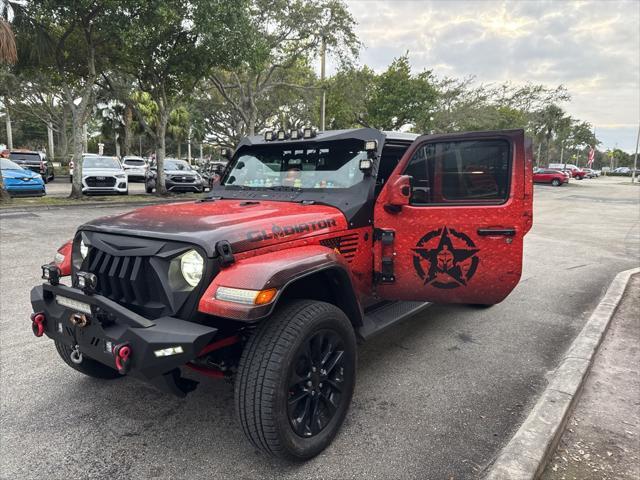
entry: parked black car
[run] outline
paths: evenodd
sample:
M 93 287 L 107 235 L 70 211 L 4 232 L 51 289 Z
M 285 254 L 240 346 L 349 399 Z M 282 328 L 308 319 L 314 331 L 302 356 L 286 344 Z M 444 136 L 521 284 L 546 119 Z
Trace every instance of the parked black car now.
M 47 159 L 44 153 L 34 151 L 18 150 L 10 151 L 9 159 L 23 168 L 28 169 L 41 175 L 45 184 L 55 178 L 53 163 Z
M 189 163 L 183 160 L 169 158 L 165 158 L 164 164 L 165 180 L 167 190 L 171 192 L 194 192 L 199 193 L 204 191 L 205 181 L 199 173 L 193 169 Z M 147 193 L 152 193 L 156 185 L 157 165 L 154 161 L 146 172 L 145 181 L 145 189 Z

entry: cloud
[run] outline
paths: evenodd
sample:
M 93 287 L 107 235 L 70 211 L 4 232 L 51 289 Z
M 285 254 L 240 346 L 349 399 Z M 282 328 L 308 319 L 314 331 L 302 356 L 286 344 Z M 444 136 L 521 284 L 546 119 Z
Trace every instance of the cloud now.
M 635 149 L 635 138 L 629 141 L 629 133 L 640 121 L 640 2 L 634 1 L 402 1 L 346 0 L 347 5 L 358 22 L 357 33 L 365 45 L 359 60 L 378 71 L 384 70 L 392 60 L 408 51 L 414 70 L 431 69 L 438 75 L 459 76 L 475 75 L 479 83 L 497 83 L 509 81 L 514 83 L 535 82 L 553 86 L 564 84 L 573 96 L 572 101 L 565 106 L 569 113 L 596 126 L 621 125 L 619 147 L 629 150 Z M 608 141 L 612 140 L 614 129 L 607 129 Z

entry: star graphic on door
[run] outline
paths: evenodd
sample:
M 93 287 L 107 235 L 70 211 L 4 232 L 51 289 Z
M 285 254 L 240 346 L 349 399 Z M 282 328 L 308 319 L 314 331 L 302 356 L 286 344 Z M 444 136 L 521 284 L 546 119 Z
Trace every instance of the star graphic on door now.
M 476 254 L 480 251 L 467 235 L 445 226 L 424 235 L 418 242 L 414 250 L 414 267 L 425 285 L 432 285 L 438 288 L 455 288 L 461 286 L 466 286 L 477 268 L 479 260 Z

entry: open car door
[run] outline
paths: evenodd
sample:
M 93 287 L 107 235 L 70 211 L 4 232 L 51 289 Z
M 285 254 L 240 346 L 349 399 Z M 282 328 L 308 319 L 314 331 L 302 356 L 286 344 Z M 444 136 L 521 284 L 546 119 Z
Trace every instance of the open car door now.
M 533 188 L 531 142 L 525 139 L 523 130 L 430 135 L 420 136 L 405 153 L 376 200 L 374 219 L 374 271 L 378 296 L 384 299 L 403 300 L 420 300 L 445 303 L 495 304 L 503 300 L 516 286 L 521 276 L 524 235 L 531 229 Z

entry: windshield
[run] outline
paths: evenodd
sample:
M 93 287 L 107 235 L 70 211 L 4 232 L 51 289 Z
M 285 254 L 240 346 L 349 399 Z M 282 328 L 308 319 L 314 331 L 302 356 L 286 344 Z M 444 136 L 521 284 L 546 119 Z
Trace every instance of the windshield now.
M 38 153 L 16 152 L 11 152 L 9 156 L 10 160 L 19 161 L 40 162 L 40 156 Z
M 97 157 L 90 156 L 84 157 L 83 164 L 83 168 L 109 169 L 120 169 L 121 167 L 119 162 L 116 158 L 112 157 Z
M 23 168 L 17 164 L 10 160 L 5 158 L 0 158 L 0 169 L 3 170 L 23 170 Z
M 171 159 L 165 159 L 164 166 L 164 171 L 177 170 L 191 170 L 189 163 L 183 160 Z
M 263 145 L 255 146 L 241 152 L 234 160 L 221 184 L 228 186 L 255 187 L 286 187 L 310 189 L 333 188 L 348 188 L 362 181 L 364 174 L 359 168 L 359 160 L 367 158 L 367 153 L 363 149 L 364 143 L 360 140 L 341 140 L 331 142 L 290 145 Z

